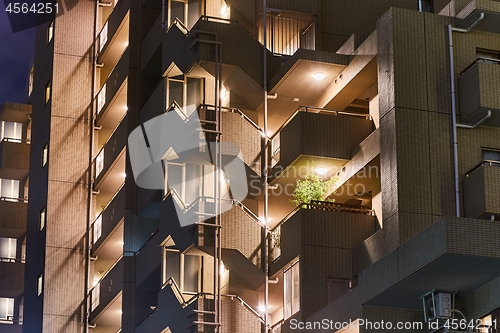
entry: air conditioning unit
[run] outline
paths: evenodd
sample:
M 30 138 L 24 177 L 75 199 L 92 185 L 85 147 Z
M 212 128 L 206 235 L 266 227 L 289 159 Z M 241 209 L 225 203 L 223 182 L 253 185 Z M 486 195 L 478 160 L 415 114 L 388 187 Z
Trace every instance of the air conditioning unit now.
M 435 291 L 431 291 L 421 297 L 423 301 L 424 313 L 424 318 L 426 322 L 433 321 L 437 319 L 447 318 L 451 318 L 452 314 L 452 295 L 449 293 L 436 293 Z

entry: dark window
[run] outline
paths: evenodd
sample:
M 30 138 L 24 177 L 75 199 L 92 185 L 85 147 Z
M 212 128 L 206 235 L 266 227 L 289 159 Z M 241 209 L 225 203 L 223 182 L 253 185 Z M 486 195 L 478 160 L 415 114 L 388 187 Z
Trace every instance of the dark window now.
M 419 0 L 418 3 L 418 10 L 421 12 L 427 12 L 432 13 L 433 11 L 433 1 L 431 0 Z

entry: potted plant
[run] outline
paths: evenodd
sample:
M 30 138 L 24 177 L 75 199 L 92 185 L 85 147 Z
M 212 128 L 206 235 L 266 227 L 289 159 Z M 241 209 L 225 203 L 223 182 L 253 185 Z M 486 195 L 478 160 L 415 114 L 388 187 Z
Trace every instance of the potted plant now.
M 294 199 L 289 201 L 298 206 L 302 206 L 308 204 L 312 201 L 323 201 L 334 202 L 334 199 L 325 199 L 325 197 L 328 193 L 329 188 L 332 186 L 336 179 L 332 178 L 327 180 L 322 180 L 320 176 L 314 172 L 310 172 L 301 180 L 297 180 L 297 184 L 293 192 Z

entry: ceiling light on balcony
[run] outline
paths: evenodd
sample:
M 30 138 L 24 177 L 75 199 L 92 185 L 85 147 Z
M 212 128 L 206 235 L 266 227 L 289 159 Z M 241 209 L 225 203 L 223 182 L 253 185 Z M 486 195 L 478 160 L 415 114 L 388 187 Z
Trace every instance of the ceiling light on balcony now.
M 313 74 L 314 79 L 316 79 L 318 81 L 324 80 L 323 79 L 327 76 L 323 73 L 321 72 L 317 72 Z
M 265 312 L 266 308 L 265 305 L 260 305 L 259 304 L 258 309 L 260 312 Z M 269 306 L 267 308 L 269 311 Z
M 227 92 L 225 88 L 222 88 L 220 92 L 220 97 L 221 99 L 225 99 L 227 96 Z
M 315 169 L 315 172 L 320 175 L 323 175 L 327 173 L 328 172 L 328 168 L 324 167 L 319 167 Z
M 221 276 L 222 275 L 226 273 L 226 271 L 227 271 L 223 262 L 221 262 L 220 268 L 219 272 Z
M 228 7 L 224 1 L 222 2 L 221 11 L 221 15 L 225 17 L 228 13 L 229 9 L 228 11 Z

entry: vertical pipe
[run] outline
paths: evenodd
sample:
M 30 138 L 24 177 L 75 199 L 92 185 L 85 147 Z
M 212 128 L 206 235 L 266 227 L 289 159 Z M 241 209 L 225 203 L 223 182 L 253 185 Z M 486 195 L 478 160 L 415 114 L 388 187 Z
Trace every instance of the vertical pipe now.
M 84 290 L 85 288 L 84 307 L 85 314 L 84 323 L 84 333 L 89 332 L 88 328 L 90 315 L 89 310 L 89 295 L 90 261 L 90 238 L 91 216 L 92 194 L 92 190 L 93 186 L 92 182 L 93 176 L 93 155 L 95 123 L 94 122 L 95 102 L 94 104 L 95 90 L 96 71 L 97 53 L 96 49 L 97 31 L 98 8 L 99 6 L 98 1 L 96 1 L 94 11 L 93 43 L 92 44 L 92 68 L 91 91 L 91 103 L 89 119 L 89 127 L 90 131 L 89 144 L 89 165 L 88 180 L 87 217 L 85 250 L 85 277 Z
M 460 205 L 459 182 L 458 157 L 457 129 L 456 114 L 456 102 L 455 81 L 454 66 L 453 43 L 452 34 L 453 30 L 451 25 L 448 25 L 449 58 L 450 68 L 451 97 L 452 119 L 452 130 L 453 152 L 454 174 L 455 199 L 456 211 L 456 216 L 460 218 Z
M 268 257 L 267 259 L 268 251 L 268 231 L 267 227 L 268 215 L 268 200 L 269 202 L 268 194 L 268 157 L 267 153 L 268 141 L 267 135 L 268 131 L 268 110 L 267 97 L 268 93 L 267 80 L 267 42 L 266 38 L 267 30 L 267 0 L 263 0 L 263 33 L 264 37 L 263 54 L 263 73 L 264 107 L 264 116 L 263 123 L 264 137 L 262 138 L 263 142 L 262 156 L 264 187 L 264 207 L 263 212 L 265 224 L 262 233 L 262 240 L 263 244 L 262 249 L 262 263 L 264 270 L 265 279 L 264 284 L 264 326 L 265 332 L 268 332 Z
M 216 140 L 215 141 L 213 154 L 214 166 L 214 189 L 215 219 L 214 242 L 214 298 L 215 320 L 215 333 L 220 332 L 219 326 L 220 320 L 219 298 L 220 294 L 220 269 L 218 253 L 219 255 L 219 228 L 220 220 L 218 215 L 219 211 L 218 209 L 219 197 L 219 169 L 218 158 L 219 152 L 218 141 L 218 135 L 216 132 L 215 136 Z M 219 48 L 217 44 L 215 44 L 215 49 L 214 74 L 215 78 L 214 87 L 215 101 L 214 99 L 215 111 L 216 131 L 219 131 L 219 107 L 220 99 L 218 87 L 219 83 Z

